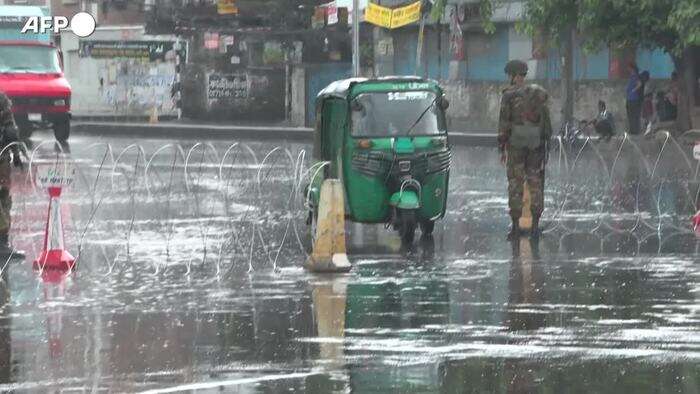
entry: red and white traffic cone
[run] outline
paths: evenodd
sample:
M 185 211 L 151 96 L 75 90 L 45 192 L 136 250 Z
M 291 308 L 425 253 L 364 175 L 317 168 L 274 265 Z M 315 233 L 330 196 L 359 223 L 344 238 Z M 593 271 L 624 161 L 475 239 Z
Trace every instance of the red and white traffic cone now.
M 73 269 L 75 262 L 75 258 L 64 248 L 64 242 L 63 225 L 61 215 L 60 197 L 62 189 L 61 187 L 48 187 L 48 191 L 50 197 L 44 242 L 42 251 L 38 257 L 34 262 L 34 269 L 48 269 L 69 270 Z

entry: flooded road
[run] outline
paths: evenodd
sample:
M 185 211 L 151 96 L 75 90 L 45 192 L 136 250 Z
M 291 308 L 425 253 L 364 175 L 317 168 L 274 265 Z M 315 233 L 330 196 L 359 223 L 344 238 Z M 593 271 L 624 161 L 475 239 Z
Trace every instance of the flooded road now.
M 14 180 L 13 243 L 27 252 L 27 261 L 6 264 L 0 284 L 0 392 L 127 392 L 358 393 L 699 393 L 700 388 L 700 241 L 689 227 L 697 174 L 672 148 L 660 154 L 643 146 L 587 148 L 570 156 L 553 151 L 548 170 L 545 235 L 538 243 L 523 237 L 515 244 L 504 241 L 508 225 L 505 175 L 494 149 L 455 147 L 447 217 L 436 226 L 434 237 L 417 240 L 413 248 L 402 247 L 398 236 L 383 227 L 348 223 L 351 273 L 342 275 L 313 275 L 302 269 L 308 246 L 300 173 L 309 166 L 308 145 L 296 144 L 213 142 L 115 139 L 75 136 L 69 150 L 78 171 L 75 184 L 62 198 L 67 247 L 78 259 L 77 271 L 69 275 L 32 271 L 31 261 L 40 251 L 48 197 L 19 174 Z M 34 142 L 36 164 L 52 162 L 57 154 L 51 143 L 39 147 L 40 133 Z

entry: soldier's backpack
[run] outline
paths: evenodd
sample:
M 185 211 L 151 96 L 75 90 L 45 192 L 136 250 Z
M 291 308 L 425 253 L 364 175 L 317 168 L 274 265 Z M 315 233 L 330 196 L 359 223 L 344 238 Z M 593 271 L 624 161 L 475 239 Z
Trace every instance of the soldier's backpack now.
M 512 147 L 519 148 L 538 149 L 543 143 L 544 128 L 543 125 L 544 118 L 542 114 L 548 98 L 546 90 L 538 85 L 531 84 L 523 87 L 520 93 L 522 96 L 523 101 L 521 118 L 524 124 L 520 125 L 513 125 L 509 142 Z

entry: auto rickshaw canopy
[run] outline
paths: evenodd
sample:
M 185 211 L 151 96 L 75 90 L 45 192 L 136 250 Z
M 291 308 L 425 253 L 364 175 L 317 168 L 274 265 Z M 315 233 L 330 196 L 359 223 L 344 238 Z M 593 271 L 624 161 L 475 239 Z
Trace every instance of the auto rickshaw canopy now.
M 318 93 L 317 98 L 317 105 L 327 98 L 336 98 L 350 100 L 360 94 L 370 92 L 414 91 L 432 91 L 440 95 L 443 93 L 437 81 L 414 76 L 387 76 L 378 78 L 352 78 L 335 81 Z

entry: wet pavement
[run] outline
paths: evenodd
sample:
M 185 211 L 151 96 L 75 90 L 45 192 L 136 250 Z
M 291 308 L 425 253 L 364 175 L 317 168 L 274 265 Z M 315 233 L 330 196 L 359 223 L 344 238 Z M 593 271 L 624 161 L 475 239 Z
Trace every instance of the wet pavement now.
M 302 193 L 309 145 L 218 141 L 198 145 L 198 140 L 124 139 L 75 136 L 68 148 L 78 170 L 74 186 L 63 195 L 63 213 L 68 249 L 78 257 L 78 269 L 70 275 L 33 271 L 31 261 L 40 250 L 48 198 L 18 173 L 14 179 L 13 243 L 27 252 L 27 261 L 0 266 L 0 392 L 173 392 L 184 391 L 254 393 L 311 392 L 574 393 L 698 393 L 700 389 L 700 241 L 692 231 L 689 219 L 697 202 L 697 166 L 674 140 L 653 144 L 637 141 L 553 151 L 548 168 L 545 235 L 538 243 L 524 237 L 512 244 L 504 241 L 507 228 L 505 178 L 494 149 L 455 147 L 447 217 L 436 226 L 434 237 L 418 239 L 413 247 L 402 246 L 397 235 L 379 226 L 348 224 L 352 272 L 345 275 L 314 275 L 302 270 L 308 248 Z M 57 148 L 35 136 L 32 166 L 55 161 Z

